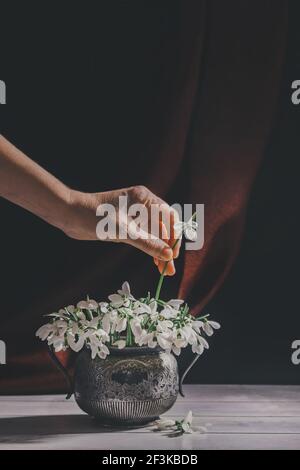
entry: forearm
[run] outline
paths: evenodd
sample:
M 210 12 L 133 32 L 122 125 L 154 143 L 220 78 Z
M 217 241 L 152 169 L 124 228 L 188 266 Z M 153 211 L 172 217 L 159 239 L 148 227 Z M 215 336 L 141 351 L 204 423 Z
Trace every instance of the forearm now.
M 139 186 L 110 191 L 94 193 L 85 193 L 71 189 L 29 158 L 0 135 L 0 196 L 5 198 L 35 214 L 52 225 L 60 229 L 72 238 L 83 240 L 94 240 L 101 239 L 96 231 L 98 219 L 96 215 L 99 205 L 109 203 L 115 209 L 118 205 L 120 196 L 126 196 L 130 204 L 139 204 L 148 210 L 153 205 L 159 206 L 162 212 L 170 216 L 172 227 L 175 221 L 175 212 L 163 201 L 143 186 Z M 135 247 L 156 258 L 160 270 L 159 261 L 169 261 L 168 269 L 166 274 L 174 274 L 175 270 L 172 258 L 177 256 L 180 244 L 172 251 L 173 241 L 170 234 L 168 239 L 144 232 L 145 237 L 141 235 L 137 227 L 133 226 L 129 235 L 119 240 Z M 120 216 L 118 208 L 114 221 L 116 228 L 119 228 L 119 218 L 122 220 L 127 219 L 127 213 Z M 107 236 L 106 231 L 103 240 L 118 241 L 118 236 Z M 129 228 L 125 223 L 124 231 Z M 134 232 L 135 237 L 129 236 Z
M 48 172 L 15 147 L 2 136 L 0 136 L 0 196 L 1 196 L 26 209 L 53 225 L 64 230 L 69 214 L 70 189 Z

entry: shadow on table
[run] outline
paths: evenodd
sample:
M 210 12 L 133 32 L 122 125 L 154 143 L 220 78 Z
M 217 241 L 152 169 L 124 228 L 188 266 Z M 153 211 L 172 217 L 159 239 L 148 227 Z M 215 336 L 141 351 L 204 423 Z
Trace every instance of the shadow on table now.
M 103 424 L 87 415 L 44 415 L 42 416 L 12 417 L 0 419 L 0 444 L 7 443 L 16 443 L 37 442 L 42 441 L 46 437 L 68 434 L 109 433 L 119 432 L 138 429 L 134 427 L 111 427 Z

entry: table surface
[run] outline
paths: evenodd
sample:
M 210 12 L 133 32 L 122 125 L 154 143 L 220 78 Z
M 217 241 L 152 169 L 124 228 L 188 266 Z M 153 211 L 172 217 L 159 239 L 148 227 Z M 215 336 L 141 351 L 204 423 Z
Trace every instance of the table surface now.
M 124 449 L 168 449 L 172 450 L 191 449 L 300 449 L 300 386 L 257 386 L 235 385 L 185 385 L 186 398 L 179 398 L 174 406 L 165 416 L 181 418 L 191 409 L 193 413 L 195 425 L 206 427 L 206 433 L 185 434 L 179 437 L 169 437 L 153 430 L 152 426 L 136 429 L 118 429 L 102 427 L 79 409 L 73 398 L 68 401 L 61 395 L 19 396 L 0 396 L 0 449 L 101 449 L 105 450 Z

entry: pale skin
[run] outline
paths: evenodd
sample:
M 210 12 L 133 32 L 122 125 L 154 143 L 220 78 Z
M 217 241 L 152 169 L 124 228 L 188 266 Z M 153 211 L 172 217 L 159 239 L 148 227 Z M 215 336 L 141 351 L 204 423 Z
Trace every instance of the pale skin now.
M 69 237 L 80 240 L 98 240 L 96 233 L 96 225 L 98 221 L 96 210 L 99 205 L 109 203 L 117 206 L 120 195 L 128 196 L 129 204 L 142 203 L 148 210 L 152 204 L 162 206 L 164 213 L 170 220 L 170 228 L 168 232 L 164 223 L 160 222 L 159 236 L 145 239 L 139 236 L 137 231 L 135 238 L 117 239 L 108 240 L 110 241 L 127 243 L 152 256 L 160 272 L 162 272 L 166 261 L 169 261 L 165 275 L 172 275 L 176 272 L 173 259 L 178 257 L 180 248 L 179 242 L 174 249 L 171 249 L 175 242 L 174 225 L 178 219 L 177 213 L 167 204 L 144 186 L 135 186 L 127 188 L 103 192 L 91 193 L 86 193 L 70 188 L 27 156 L 6 139 L 0 135 L 0 196 L 18 205 L 31 212 L 45 221 L 61 230 Z

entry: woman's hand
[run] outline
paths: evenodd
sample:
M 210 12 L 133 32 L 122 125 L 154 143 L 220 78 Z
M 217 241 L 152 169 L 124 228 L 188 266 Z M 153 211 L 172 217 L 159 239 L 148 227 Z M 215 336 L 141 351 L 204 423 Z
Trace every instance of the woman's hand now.
M 177 213 L 144 186 L 138 186 L 112 191 L 96 193 L 83 193 L 69 188 L 0 135 L 0 195 L 40 217 L 50 224 L 64 231 L 68 236 L 81 240 L 107 240 L 128 243 L 153 257 L 161 273 L 166 261 L 169 261 L 166 273 L 171 275 L 175 273 L 173 258 L 178 257 L 180 241 L 172 251 L 174 243 L 174 224 L 178 219 Z M 96 231 L 99 220 L 95 212 L 103 216 L 102 209 L 108 204 L 115 209 L 114 220 L 109 221 L 116 226 L 116 237 L 108 232 L 102 236 Z M 140 204 L 147 214 L 148 224 L 140 230 L 135 218 L 128 224 L 127 211 L 119 207 L 119 200 L 121 196 L 125 197 L 128 209 L 134 204 Z M 159 207 L 162 221 L 157 221 L 155 234 L 151 226 L 153 220 L 151 209 L 154 207 Z M 119 235 L 120 231 L 124 233 L 121 238 Z M 169 224 L 169 229 L 165 226 Z
M 178 221 L 178 213 L 144 186 L 135 186 L 133 187 L 99 193 L 84 193 L 71 190 L 69 203 L 70 211 L 63 230 L 69 237 L 81 240 L 95 240 L 99 239 L 104 241 L 123 242 L 139 249 L 153 257 L 160 273 L 168 260 L 167 275 L 173 275 L 175 271 L 173 259 L 178 257 L 180 246 L 180 240 L 174 249 L 170 248 L 175 244 L 174 224 Z M 110 215 L 105 215 L 111 226 L 116 229 L 100 234 L 96 229 L 100 217 L 96 215 L 97 210 L 103 216 L 108 204 L 113 210 Z M 142 227 L 135 223 L 135 218 L 128 218 L 128 209 L 138 203 L 147 215 L 147 222 L 143 221 Z M 120 197 L 126 199 L 126 207 L 120 205 Z M 154 212 L 160 216 L 156 221 L 153 216 Z

